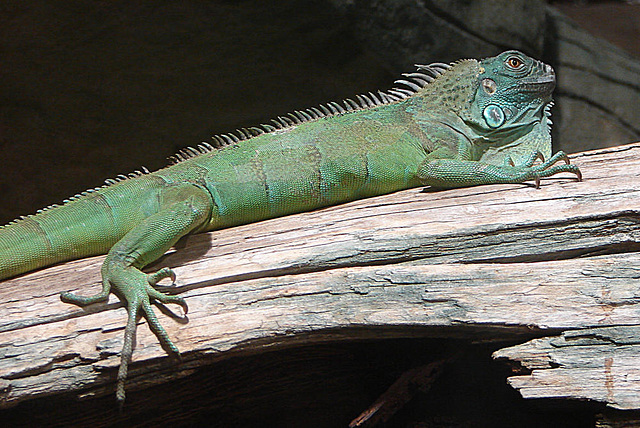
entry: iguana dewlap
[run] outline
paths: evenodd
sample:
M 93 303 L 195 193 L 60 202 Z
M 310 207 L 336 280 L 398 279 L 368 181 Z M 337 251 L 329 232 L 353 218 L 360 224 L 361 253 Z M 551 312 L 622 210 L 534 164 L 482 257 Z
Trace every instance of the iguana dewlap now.
M 61 296 L 64 301 L 84 305 L 105 300 L 114 288 L 127 303 L 128 319 L 118 376 L 117 399 L 124 401 L 124 387 L 138 316 L 143 315 L 164 347 L 178 353 L 150 306 L 151 301 L 180 304 L 187 311 L 186 302 L 180 297 L 163 294 L 153 287 L 160 279 L 176 277 L 168 267 L 147 275 L 140 269 L 159 258 L 184 235 L 243 224 L 419 186 L 454 187 L 500 183 L 519 183 L 568 171 L 581 178 L 580 170 L 560 151 L 552 157 L 549 112 L 556 78 L 551 67 L 514 50 L 482 60 L 463 60 L 449 65 L 438 63 L 420 67 L 397 82 L 407 87 L 358 96 L 354 99 L 295 112 L 264 125 L 213 138 L 213 143 L 185 149 L 174 157 L 174 164 L 155 172 L 137 172 L 76 196 L 61 204 L 22 218 L 0 228 L 0 280 L 55 263 L 98 254 L 107 254 L 102 269 L 103 291 L 94 297 L 81 297 L 66 293 Z

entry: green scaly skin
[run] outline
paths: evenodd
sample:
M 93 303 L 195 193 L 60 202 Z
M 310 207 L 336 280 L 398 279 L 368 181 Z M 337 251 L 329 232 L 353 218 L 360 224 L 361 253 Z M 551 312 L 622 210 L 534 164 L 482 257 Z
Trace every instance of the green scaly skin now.
M 124 385 L 131 356 L 137 320 L 143 315 L 165 349 L 178 353 L 150 306 L 150 302 L 175 303 L 188 310 L 183 298 L 162 294 L 153 287 L 160 279 L 176 277 L 171 268 L 148 274 L 140 270 L 161 256 L 184 235 L 243 224 L 419 186 L 446 188 L 501 183 L 521 183 L 569 171 L 581 179 L 580 171 L 561 151 L 552 157 L 548 115 L 555 78 L 552 68 L 513 50 L 481 61 L 465 60 L 449 65 L 418 66 L 418 73 L 406 75 L 410 89 L 394 89 L 387 92 L 358 97 L 358 102 L 332 103 L 280 118 L 271 124 L 238 132 L 240 136 L 215 137 L 216 148 L 207 144 L 178 153 L 176 164 L 152 173 L 139 173 L 122 180 L 110 180 L 108 184 L 0 228 L 0 280 L 62 261 L 107 253 L 102 269 L 103 292 L 90 298 L 64 293 L 61 299 L 81 306 L 106 300 L 112 289 L 127 303 L 128 316 L 117 386 L 117 399 L 124 402 Z

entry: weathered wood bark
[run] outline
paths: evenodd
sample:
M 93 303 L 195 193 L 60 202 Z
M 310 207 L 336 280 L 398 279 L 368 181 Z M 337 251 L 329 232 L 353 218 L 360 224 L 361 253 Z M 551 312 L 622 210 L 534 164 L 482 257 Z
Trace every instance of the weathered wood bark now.
M 501 350 L 494 353 L 495 358 L 507 358 L 521 362 L 524 367 L 533 370 L 529 375 L 511 377 L 508 382 L 526 398 L 573 398 L 588 399 L 607 403 L 612 407 L 625 410 L 636 410 L 640 408 L 640 370 L 637 363 L 640 352 L 640 325 L 619 325 L 614 327 L 592 328 L 565 331 L 559 336 L 535 339 L 524 344 Z M 639 275 L 637 266 L 640 258 L 634 257 L 620 260 L 627 266 L 620 265 L 612 270 L 603 265 L 595 271 L 589 266 L 582 275 L 596 275 L 601 277 L 601 295 L 599 300 L 611 307 L 617 305 L 628 305 L 635 306 L 637 302 Z M 613 289 L 624 294 L 614 298 L 610 294 Z M 601 307 L 603 318 L 607 318 L 606 307 Z M 612 274 L 618 276 L 612 281 L 608 274 Z M 637 317 L 638 308 L 634 309 Z M 625 276 L 625 271 L 630 274 Z
M 479 340 L 514 338 L 524 341 L 544 335 L 559 337 L 538 339 L 521 349 L 499 351 L 498 356 L 523 360 L 535 370 L 531 376 L 511 380 L 527 396 L 579 397 L 602 401 L 619 408 L 640 408 L 640 379 L 631 357 L 638 357 L 637 332 L 626 334 L 640 324 L 638 300 L 640 229 L 640 143 L 572 156 L 585 174 L 581 184 L 567 176 L 544 180 L 539 190 L 517 184 L 425 192 L 415 189 L 311 212 L 190 237 L 150 269 L 173 266 L 178 276 L 176 291 L 188 301 L 190 312 L 179 323 L 161 315 L 161 321 L 183 354 L 180 363 L 168 358 L 146 326 L 140 326 L 127 388 L 132 391 L 188 375 L 197 367 L 223 359 L 308 343 L 383 337 L 461 337 Z M 91 294 L 99 289 L 100 256 L 40 270 L 2 283 L 0 290 L 0 406 L 8 407 L 24 400 L 70 392 L 83 396 L 112 394 L 126 311 L 114 296 L 108 303 L 81 309 L 61 302 L 58 296 L 63 290 Z M 572 379 L 563 389 L 549 387 L 536 380 L 548 374 L 557 374 L 556 379 Z

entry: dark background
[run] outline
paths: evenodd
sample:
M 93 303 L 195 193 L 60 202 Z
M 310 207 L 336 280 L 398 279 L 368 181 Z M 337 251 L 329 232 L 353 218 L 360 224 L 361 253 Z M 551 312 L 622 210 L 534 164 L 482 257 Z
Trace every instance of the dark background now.
M 108 2 L 23 0 L 0 3 L 0 211 L 0 224 L 103 183 L 104 179 L 145 167 L 152 170 L 166 166 L 166 158 L 184 147 L 208 140 L 211 135 L 265 122 L 287 112 L 391 86 L 400 73 L 413 70 L 413 64 L 493 55 L 507 48 L 516 48 L 551 63 L 558 72 L 557 106 L 554 113 L 556 147 L 570 152 L 640 141 L 640 5 L 621 2 L 550 2 L 577 23 L 568 24 L 540 0 L 369 1 L 291 0 Z M 53 415 L 62 414 L 57 423 L 96 426 L 96 419 L 78 418 L 79 414 L 101 415 L 102 425 L 159 424 L 237 426 L 344 426 L 375 400 L 404 370 L 434 360 L 445 350 L 463 345 L 454 341 L 400 340 L 286 350 L 238 360 L 230 359 L 173 384 L 128 394 L 137 411 L 118 421 L 112 396 L 76 404 L 74 396 L 39 400 L 2 412 L 2 420 L 18 425 L 51 425 Z M 504 382 L 512 369 L 491 359 L 491 352 L 509 343 L 473 344 L 458 364 L 444 373 L 428 394 L 419 394 L 389 426 L 592 426 L 602 407 L 596 404 L 524 400 Z M 153 401 L 154 396 L 170 396 L 175 390 L 175 400 L 163 404 Z
M 152 170 L 166 166 L 166 158 L 184 147 L 208 140 L 212 135 L 262 123 L 278 115 L 365 92 L 389 88 L 402 72 L 413 71 L 413 64 L 486 57 L 514 47 L 553 64 L 560 76 L 554 112 L 556 150 L 576 151 L 631 142 L 640 139 L 640 67 L 638 60 L 607 44 L 591 46 L 588 38 L 580 42 L 591 51 L 573 53 L 574 34 L 559 47 L 557 31 L 542 0 L 370 1 L 325 0 L 140 2 L 38 1 L 4 1 L 0 6 L 0 185 L 0 225 L 87 189 L 102 185 L 105 179 L 146 167 Z M 605 37 L 637 56 L 640 6 L 619 2 L 553 2 L 593 33 Z

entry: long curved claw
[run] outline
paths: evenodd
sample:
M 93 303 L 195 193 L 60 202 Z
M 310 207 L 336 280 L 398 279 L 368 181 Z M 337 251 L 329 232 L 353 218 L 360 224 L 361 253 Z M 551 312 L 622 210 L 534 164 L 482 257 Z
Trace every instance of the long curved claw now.
M 528 159 L 521 165 L 522 167 L 529 168 L 533 166 L 536 161 L 536 160 L 540 160 L 543 164 L 545 161 L 544 155 L 541 152 L 536 150 L 532 152 Z
M 570 160 L 567 154 L 566 153 L 562 151 L 558 151 L 547 161 L 542 163 L 541 168 L 542 166 L 544 170 L 552 166 L 558 162 L 561 161 L 568 165 L 570 164 Z
M 513 160 L 511 156 L 507 155 L 504 160 L 504 165 L 507 166 L 514 167 L 516 166 L 514 161 Z
M 567 165 L 571 163 L 570 160 L 570 159 L 566 153 L 562 151 L 559 151 L 559 152 L 555 154 L 558 155 L 559 159 L 559 160 L 563 160 Z
M 176 280 L 176 275 L 174 271 L 167 267 L 165 267 L 153 273 L 148 275 L 148 281 L 152 286 L 157 284 L 161 280 L 166 278 L 170 278 L 173 284 Z
M 535 152 L 535 156 L 534 163 L 535 161 L 535 160 L 539 160 L 544 163 L 545 161 L 544 155 L 539 151 L 537 151 Z
M 550 177 L 556 174 L 564 172 L 571 173 L 576 175 L 577 181 L 582 181 L 582 174 L 580 170 L 576 165 L 572 164 L 564 164 L 560 165 L 555 165 L 548 167 L 544 169 L 536 169 L 534 172 L 537 177 Z

